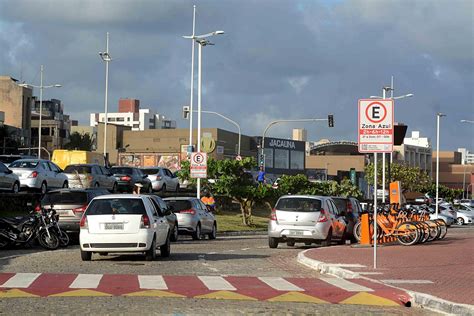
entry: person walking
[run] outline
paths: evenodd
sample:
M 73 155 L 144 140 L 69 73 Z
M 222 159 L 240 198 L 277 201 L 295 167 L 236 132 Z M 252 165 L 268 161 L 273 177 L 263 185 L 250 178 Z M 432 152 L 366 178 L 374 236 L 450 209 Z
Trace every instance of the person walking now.
M 260 166 L 260 169 L 257 176 L 257 182 L 260 184 L 264 184 L 265 182 L 265 176 L 266 174 L 264 170 L 263 166 Z

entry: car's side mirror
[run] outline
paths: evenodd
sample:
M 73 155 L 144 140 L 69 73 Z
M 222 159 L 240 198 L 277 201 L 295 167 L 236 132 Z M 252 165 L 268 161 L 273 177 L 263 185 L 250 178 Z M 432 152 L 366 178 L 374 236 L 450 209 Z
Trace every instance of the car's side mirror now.
M 165 211 L 163 212 L 165 216 L 171 215 L 172 213 L 171 209 L 169 208 L 163 210 Z
M 7 174 L 11 174 L 14 172 L 12 170 L 8 169 L 4 172 Z

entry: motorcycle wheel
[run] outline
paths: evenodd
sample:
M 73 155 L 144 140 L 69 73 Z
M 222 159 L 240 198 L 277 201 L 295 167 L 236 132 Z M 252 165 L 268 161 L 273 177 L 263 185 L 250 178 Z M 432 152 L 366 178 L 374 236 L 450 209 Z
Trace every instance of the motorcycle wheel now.
M 69 245 L 70 239 L 67 233 L 63 231 L 60 231 L 59 236 L 60 247 L 67 247 Z
M 48 237 L 48 232 L 45 230 L 41 230 L 38 235 L 38 241 L 42 247 L 48 250 L 54 250 L 58 248 L 60 244 L 60 240 L 57 234 L 58 233 L 51 229 L 49 231 L 49 235 Z
M 10 247 L 11 242 L 10 240 L 2 236 L 0 236 L 0 249 L 7 248 L 9 245 Z

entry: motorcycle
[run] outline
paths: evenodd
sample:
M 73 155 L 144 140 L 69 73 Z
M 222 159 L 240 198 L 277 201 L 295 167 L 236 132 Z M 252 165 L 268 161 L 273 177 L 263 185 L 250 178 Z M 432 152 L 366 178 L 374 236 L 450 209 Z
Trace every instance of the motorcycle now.
M 60 240 L 57 232 L 52 223 L 47 223 L 48 212 L 42 209 L 41 211 L 34 210 L 30 212 L 28 216 L 9 218 L 0 218 L 0 248 L 5 248 L 11 245 L 24 245 L 29 244 L 36 239 L 42 247 L 48 250 L 54 250 L 58 248 L 60 244 Z
M 46 214 L 45 219 L 46 223 L 51 225 L 51 229 L 55 230 L 58 236 L 60 244 L 59 246 L 62 247 L 66 247 L 69 245 L 70 239 L 68 234 L 60 228 L 58 221 L 59 221 L 59 216 L 54 208 L 54 205 L 51 205 L 49 209 L 44 209 L 43 207 L 42 211 Z

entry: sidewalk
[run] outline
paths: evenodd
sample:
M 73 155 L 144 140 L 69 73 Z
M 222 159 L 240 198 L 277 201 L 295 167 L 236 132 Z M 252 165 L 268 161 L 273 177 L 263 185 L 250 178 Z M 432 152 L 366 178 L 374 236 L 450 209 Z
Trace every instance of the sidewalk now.
M 416 296 L 414 302 L 419 304 L 444 305 L 444 311 L 451 312 L 458 309 L 451 303 L 468 304 L 472 306 L 464 306 L 474 314 L 474 271 L 474 226 L 450 228 L 444 240 L 409 247 L 396 244 L 384 246 L 377 248 L 377 269 L 373 270 L 373 248 L 362 248 L 355 246 L 337 246 L 310 249 L 300 254 L 299 259 L 301 263 L 309 264 L 324 272 L 347 278 L 355 278 L 364 277 L 380 281 L 385 284 L 415 292 L 427 294 L 435 298 L 424 295 L 418 295 L 418 303 Z M 424 297 L 424 303 L 420 302 L 420 297 Z M 461 305 L 461 310 L 465 309 Z

